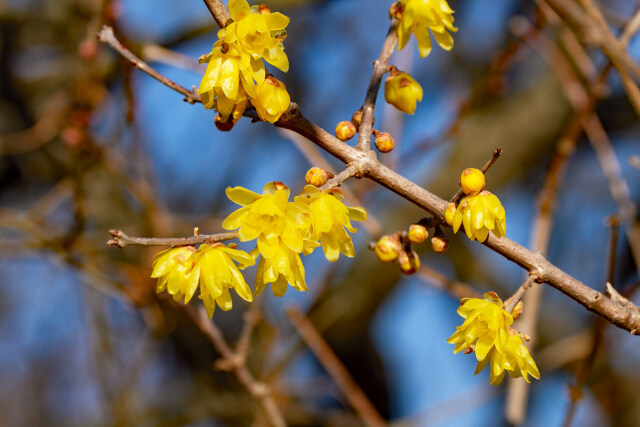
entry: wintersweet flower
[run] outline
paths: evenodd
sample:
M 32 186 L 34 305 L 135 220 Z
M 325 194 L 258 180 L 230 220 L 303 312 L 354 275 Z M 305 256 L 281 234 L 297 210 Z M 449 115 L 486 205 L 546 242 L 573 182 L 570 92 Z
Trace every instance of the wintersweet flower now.
M 290 103 L 290 96 L 287 91 L 285 85 L 280 81 L 270 75 L 265 78 L 262 84 L 258 85 L 256 91 L 256 96 L 252 99 L 252 103 L 256 109 L 259 117 L 264 121 L 272 123 L 276 122 L 289 107 Z
M 397 12 L 400 17 L 400 22 L 397 30 L 399 49 L 403 49 L 406 45 L 412 32 L 417 39 L 420 56 L 425 58 L 431 51 L 431 42 L 429 31 L 430 30 L 437 43 L 445 50 L 451 50 L 453 46 L 453 39 L 451 35 L 448 31 L 457 32 L 457 28 L 453 26 L 453 11 L 445 0 L 401 0 L 400 8 Z
M 352 226 L 350 220 L 359 221 L 364 221 L 367 217 L 366 211 L 362 208 L 347 207 L 342 201 L 343 197 L 342 191 L 338 189 L 331 189 L 323 191 L 312 185 L 307 185 L 295 200 L 307 204 L 310 209 L 311 228 L 309 238 L 314 241 L 320 241 L 326 257 L 329 261 L 336 261 L 341 253 L 348 257 L 355 257 L 355 252 L 351 238 L 347 232 L 356 233 L 357 229 Z
M 229 289 L 233 288 L 242 299 L 251 302 L 253 298 L 251 291 L 239 270 L 255 264 L 255 260 L 249 253 L 218 243 L 212 245 L 202 244 L 194 256 L 194 262 L 200 272 L 200 293 L 199 297 L 203 302 L 210 318 L 213 314 L 216 304 L 223 310 L 227 311 L 233 307 Z
M 246 0 L 230 0 L 228 6 L 232 19 L 235 21 L 218 32 L 218 37 L 226 43 L 238 43 L 241 49 L 248 53 L 255 59 L 263 58 L 268 62 L 286 73 L 289 67 L 288 59 L 284 51 L 281 39 L 286 35 L 285 29 L 289 22 L 289 18 L 279 13 L 272 13 L 265 7 L 255 6 L 251 8 Z
M 200 275 L 200 267 L 194 262 L 195 258 L 192 256 L 196 249 L 192 246 L 186 246 L 167 249 L 156 254 L 153 261 L 153 270 L 150 278 L 158 278 L 157 290 L 158 294 L 166 289 L 176 302 L 184 298 L 184 304 L 188 303 L 193 296 L 198 286 Z
M 506 232 L 505 210 L 496 196 L 485 190 L 476 195 L 464 197 L 461 201 L 453 215 L 452 226 L 455 234 L 463 224 L 467 236 L 472 240 L 476 239 L 480 242 L 484 242 L 487 238 L 490 230 L 498 237 L 504 236 Z
M 407 114 L 414 114 L 418 102 L 421 102 L 423 95 L 423 90 L 419 83 L 407 73 L 392 70 L 390 74 L 385 81 L 385 98 L 386 102 L 392 105 L 399 110 Z
M 528 374 L 539 380 L 540 375 L 536 365 L 523 343 L 521 338 L 510 326 L 513 322 L 513 316 L 503 308 L 503 304 L 499 297 L 493 292 L 484 294 L 483 299 L 475 298 L 465 298 L 461 300 L 461 305 L 456 312 L 465 319 L 462 325 L 456 328 L 456 332 L 446 341 L 451 344 L 455 344 L 454 354 L 464 350 L 472 350 L 475 354 L 478 361 L 475 374 L 478 374 L 490 363 L 490 378 L 491 384 L 496 385 L 501 382 L 506 371 L 511 377 L 518 377 L 523 376 L 528 383 Z
M 284 296 L 287 289 L 287 283 L 299 291 L 308 291 L 305 279 L 305 269 L 299 254 L 290 249 L 287 245 L 280 241 L 273 255 L 268 258 L 263 255 L 259 260 L 256 276 L 256 294 L 260 294 L 264 289 L 268 283 L 271 283 L 273 295 L 280 297 Z M 258 247 L 251 253 L 257 257 L 258 253 Z

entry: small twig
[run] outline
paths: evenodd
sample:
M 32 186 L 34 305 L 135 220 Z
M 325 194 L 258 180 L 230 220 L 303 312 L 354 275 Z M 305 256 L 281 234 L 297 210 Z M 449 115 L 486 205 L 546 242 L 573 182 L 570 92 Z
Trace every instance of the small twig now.
M 116 37 L 111 26 L 104 25 L 99 33 L 97 34 L 98 38 L 101 42 L 109 44 L 111 46 L 136 67 L 163 84 L 185 96 L 185 100 L 190 103 L 201 102 L 200 95 L 194 91 L 189 90 L 182 86 L 176 83 L 157 71 L 139 58 L 126 48 Z
M 261 317 L 259 300 L 261 296 L 259 295 L 255 297 L 249 309 L 243 314 L 244 323 L 236 346 L 236 356 L 240 358 L 244 361 L 248 355 L 250 349 L 251 337 L 254 329 Z
M 213 322 L 208 317 L 205 309 L 202 305 L 198 311 L 189 306 L 181 306 L 189 317 L 210 342 L 230 367 L 236 377 L 240 383 L 261 405 L 264 411 L 265 416 L 271 426 L 278 427 L 282 427 L 286 426 L 283 416 L 274 399 L 270 388 L 267 384 L 257 381 L 254 378 L 243 361 L 239 361 L 236 355 L 226 341 L 222 333 Z
M 530 274 L 525 281 L 516 291 L 513 295 L 504 302 L 503 307 L 507 312 L 512 313 L 512 312 L 516 305 L 521 299 L 524 294 L 528 289 L 532 287 L 533 283 L 536 281 L 536 277 Z
M 325 190 L 341 186 L 343 182 L 350 178 L 358 175 L 358 171 L 356 166 L 352 165 L 348 165 L 345 169 L 333 177 L 328 180 L 320 189 Z
M 287 315 L 298 332 L 322 365 L 332 377 L 351 405 L 361 417 L 365 424 L 369 426 L 384 426 L 386 423 L 369 400 L 362 390 L 353 379 L 335 353 L 316 329 L 308 318 L 303 315 L 298 308 L 294 307 L 287 308 Z
M 374 68 L 368 88 L 362 110 L 362 119 L 359 128 L 359 134 L 357 148 L 362 151 L 370 151 L 370 146 L 375 106 L 376 101 L 383 76 L 389 70 L 389 60 L 395 48 L 397 40 L 397 29 L 399 21 L 395 16 L 392 20 L 379 57 L 374 63 Z
M 481 298 L 480 294 L 468 285 L 464 283 L 450 279 L 436 270 L 426 265 L 420 267 L 417 273 L 417 277 L 419 278 L 424 282 L 438 289 L 444 290 L 453 296 L 459 299 L 466 298 Z
M 223 28 L 233 22 L 230 14 L 228 10 L 220 0 L 203 0 L 206 6 L 210 12 L 212 16 L 220 28 Z
M 495 163 L 502 153 L 502 148 L 496 148 L 492 154 L 492 156 L 487 163 L 483 166 L 482 171 L 484 175 L 491 167 Z M 461 187 L 456 193 L 449 201 L 453 202 L 457 204 L 459 200 L 464 194 Z
M 111 246 L 116 246 L 123 248 L 128 245 L 157 246 L 171 246 L 192 245 L 206 243 L 212 243 L 230 240 L 234 239 L 238 237 L 237 231 L 233 232 L 220 233 L 211 235 L 203 235 L 175 238 L 156 238 L 134 237 L 129 236 L 120 230 L 109 230 L 109 232 L 114 238 L 106 243 Z

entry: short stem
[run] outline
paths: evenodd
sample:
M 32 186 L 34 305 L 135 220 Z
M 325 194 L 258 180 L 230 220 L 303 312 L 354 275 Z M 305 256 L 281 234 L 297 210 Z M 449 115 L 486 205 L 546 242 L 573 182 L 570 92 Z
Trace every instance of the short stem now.
M 109 233 L 114 237 L 106 243 L 111 246 L 116 246 L 123 248 L 128 245 L 155 246 L 171 246 L 192 245 L 206 243 L 212 243 L 236 239 L 238 235 L 237 231 L 210 235 L 202 235 L 177 238 L 156 238 L 134 237 L 129 236 L 120 230 L 110 230 Z
M 504 302 L 503 306 L 507 312 L 511 313 L 524 294 L 533 284 L 537 277 L 530 275 L 520 287 L 516 291 L 513 295 Z

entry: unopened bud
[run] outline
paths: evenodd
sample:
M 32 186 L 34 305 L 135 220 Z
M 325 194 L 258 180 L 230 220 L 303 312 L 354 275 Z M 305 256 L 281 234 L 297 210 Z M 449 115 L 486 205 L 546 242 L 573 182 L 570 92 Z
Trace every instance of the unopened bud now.
M 456 211 L 456 205 L 451 202 L 447 204 L 444 214 L 445 220 L 446 223 L 451 226 L 453 223 L 453 218 Z
M 422 225 L 418 224 L 412 224 L 409 229 L 408 236 L 409 240 L 413 243 L 418 244 L 422 243 L 427 239 L 429 235 L 428 229 Z
M 319 187 L 325 184 L 325 182 L 333 175 L 321 168 L 317 167 L 312 167 L 314 168 L 309 169 L 305 176 L 306 183 L 314 186 Z
M 481 170 L 473 168 L 466 168 L 462 173 L 460 179 L 460 185 L 463 191 L 467 195 L 476 195 L 481 192 L 484 188 L 485 184 L 485 179 L 484 175 Z
M 434 236 L 431 240 L 433 250 L 437 253 L 445 253 L 448 248 L 449 242 L 445 235 L 440 227 L 436 227 L 434 234 Z
M 527 334 L 523 334 L 522 338 L 527 342 L 529 342 L 531 339 L 531 337 Z
M 355 136 L 356 132 L 356 126 L 352 122 L 348 121 L 343 121 L 337 124 L 335 131 L 335 134 L 337 138 L 344 142 L 349 140 Z
M 233 128 L 235 124 L 231 118 L 229 118 L 225 121 L 223 121 L 221 114 L 217 114 L 214 119 L 214 123 L 217 129 L 221 131 L 229 131 Z
M 398 258 L 399 254 L 402 250 L 402 246 L 399 240 L 391 236 L 386 235 L 379 239 L 376 245 L 374 250 L 377 256 L 381 261 L 386 262 L 392 262 Z
M 515 306 L 512 311 L 512 313 L 511 313 L 514 320 L 516 319 L 522 314 L 523 310 L 523 302 L 521 301 L 519 301 Z
M 362 118 L 363 114 L 362 110 L 357 110 L 357 111 L 353 113 L 351 121 L 356 127 L 357 128 L 359 127 L 362 121 Z
M 381 132 L 374 130 L 375 143 L 376 147 L 379 151 L 383 153 L 387 153 L 391 151 L 394 147 L 394 140 L 390 134 L 385 132 Z
M 405 252 L 407 251 L 401 251 L 398 257 L 398 264 L 402 273 L 408 275 L 414 274 L 419 270 L 420 266 L 420 261 L 418 256 L 415 251 Z

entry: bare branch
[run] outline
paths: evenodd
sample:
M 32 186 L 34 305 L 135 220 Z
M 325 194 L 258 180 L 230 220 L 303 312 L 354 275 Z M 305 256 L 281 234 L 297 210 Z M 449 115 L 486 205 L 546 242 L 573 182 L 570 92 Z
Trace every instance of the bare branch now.
M 210 12 L 212 16 L 220 28 L 223 28 L 233 22 L 230 14 L 228 10 L 220 0 L 203 0 L 206 6 Z
M 123 248 L 128 245 L 155 246 L 173 246 L 192 245 L 206 243 L 213 243 L 235 239 L 239 236 L 237 232 L 229 232 L 210 235 L 203 235 L 175 238 L 156 238 L 134 237 L 129 236 L 120 230 L 110 230 L 109 233 L 114 237 L 106 243 L 111 246 L 116 246 Z

